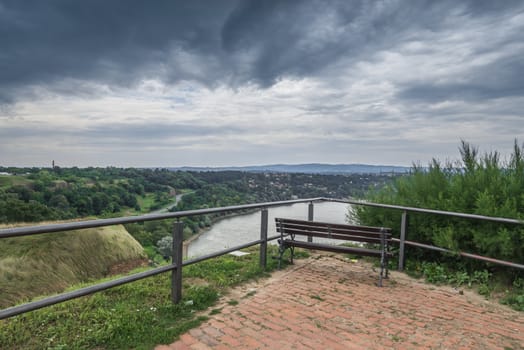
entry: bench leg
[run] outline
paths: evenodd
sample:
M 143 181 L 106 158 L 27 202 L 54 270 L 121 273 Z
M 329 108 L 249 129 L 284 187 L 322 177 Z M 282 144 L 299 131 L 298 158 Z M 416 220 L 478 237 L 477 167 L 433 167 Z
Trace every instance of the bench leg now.
M 283 254 L 285 250 L 285 249 L 281 243 L 279 246 L 279 256 L 278 269 L 281 269 L 281 265 Z
M 293 247 L 287 246 L 283 244 L 281 240 L 279 240 L 279 259 L 278 268 L 281 269 L 283 256 L 286 250 L 286 249 L 290 249 L 291 257 L 291 263 L 293 263 Z
M 282 244 L 280 244 L 279 249 L 279 260 L 278 267 L 280 270 L 281 266 L 283 257 L 283 253 L 284 255 L 286 249 L 289 249 L 290 251 L 290 263 L 293 264 L 294 252 L 294 247 L 292 246 L 287 246 L 287 247 Z
M 385 257 L 383 253 L 380 260 L 380 269 L 379 278 L 378 287 L 382 287 L 382 282 L 384 275 L 384 273 Z

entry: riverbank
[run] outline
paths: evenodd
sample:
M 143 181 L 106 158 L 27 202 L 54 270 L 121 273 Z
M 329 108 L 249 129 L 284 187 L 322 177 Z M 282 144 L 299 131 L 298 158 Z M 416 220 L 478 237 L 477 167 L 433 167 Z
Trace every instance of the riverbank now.
M 210 227 L 201 228 L 193 235 L 187 239 L 183 241 L 183 259 L 187 259 L 188 255 L 189 245 L 193 242 L 200 238 L 200 237 L 213 229 L 213 226 L 219 223 L 224 220 L 245 215 L 254 214 L 261 209 L 250 209 L 240 212 L 236 212 L 230 213 L 220 216 L 214 217 L 210 219 L 211 223 Z

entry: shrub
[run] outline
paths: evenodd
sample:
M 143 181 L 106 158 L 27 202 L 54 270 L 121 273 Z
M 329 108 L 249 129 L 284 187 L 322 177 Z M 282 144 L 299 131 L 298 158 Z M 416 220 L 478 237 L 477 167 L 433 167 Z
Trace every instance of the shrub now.
M 477 148 L 462 140 L 460 148 L 461 161 L 448 161 L 444 164 L 435 159 L 425 168 L 419 165 L 415 165 L 410 176 L 399 177 L 390 185 L 369 194 L 367 199 L 372 202 L 474 214 L 486 216 L 524 219 L 524 145 L 520 147 L 515 139 L 512 155 L 506 160 L 502 160 L 500 154 L 494 151 L 480 155 Z M 468 252 L 503 260 L 518 262 L 524 261 L 524 225 L 507 224 L 419 213 L 409 213 L 408 239 L 414 241 L 446 248 L 454 252 Z M 448 266 L 453 266 L 455 271 L 467 272 L 472 276 L 467 282 L 486 286 L 490 273 L 504 274 L 514 279 L 523 276 L 523 272 L 471 259 L 463 259 L 455 254 L 447 254 L 410 247 L 406 251 L 406 257 L 408 261 L 422 262 L 427 261 L 443 263 Z M 397 237 L 400 231 L 400 212 L 396 210 L 360 206 L 347 215 L 361 224 L 392 227 Z M 448 273 L 437 266 L 412 263 L 406 263 L 406 267 L 417 267 L 416 274 L 425 274 L 428 279 L 438 283 L 450 278 Z M 452 278 L 454 282 L 463 284 L 467 281 L 464 275 L 453 274 Z M 481 293 L 489 295 L 489 288 L 482 287 Z

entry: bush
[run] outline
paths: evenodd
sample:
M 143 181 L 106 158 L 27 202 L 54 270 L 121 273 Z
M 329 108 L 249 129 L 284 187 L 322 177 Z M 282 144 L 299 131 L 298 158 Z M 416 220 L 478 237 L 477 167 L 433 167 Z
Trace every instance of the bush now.
M 514 150 L 509 162 L 501 162 L 499 153 L 495 151 L 480 157 L 476 148 L 463 141 L 460 150 L 462 161 L 453 163 L 447 162 L 444 167 L 438 160 L 433 160 L 429 167 L 414 166 L 412 175 L 399 178 L 391 185 L 371 194 L 368 199 L 375 202 L 499 217 L 524 219 L 524 147 L 520 148 L 515 140 Z M 465 251 L 509 261 L 524 261 L 524 227 L 520 225 L 502 224 L 425 214 L 409 213 L 409 239 L 446 248 L 455 251 Z M 400 212 L 369 207 L 358 207 L 354 214 L 360 223 L 374 225 L 387 225 L 393 227 L 398 235 L 400 227 Z M 430 257 L 434 259 L 443 255 L 439 253 L 409 249 L 408 253 L 414 258 Z M 470 267 L 483 268 L 487 266 L 471 260 Z M 449 255 L 443 258 L 450 262 L 457 258 Z
M 172 248 L 173 240 L 172 236 L 165 236 L 157 242 L 157 248 L 159 252 L 166 260 L 170 258 L 172 255 L 173 250 Z

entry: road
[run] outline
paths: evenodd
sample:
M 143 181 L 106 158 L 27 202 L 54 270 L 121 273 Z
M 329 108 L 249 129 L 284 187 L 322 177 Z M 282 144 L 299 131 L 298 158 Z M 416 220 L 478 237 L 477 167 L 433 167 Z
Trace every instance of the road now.
M 165 213 L 169 211 L 172 207 L 176 206 L 181 199 L 181 198 L 187 194 L 191 193 L 193 192 L 187 192 L 185 193 L 176 195 L 174 201 L 167 205 L 162 208 L 155 210 L 150 212 L 150 214 L 154 214 Z

